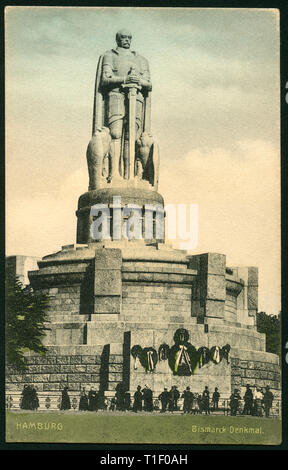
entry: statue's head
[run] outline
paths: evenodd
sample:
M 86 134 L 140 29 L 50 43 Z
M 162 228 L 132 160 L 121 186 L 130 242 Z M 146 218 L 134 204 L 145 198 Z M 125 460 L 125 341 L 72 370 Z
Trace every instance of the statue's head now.
M 119 47 L 127 49 L 129 49 L 131 44 L 132 36 L 131 32 L 125 29 L 121 30 L 116 33 L 116 42 L 118 46 Z

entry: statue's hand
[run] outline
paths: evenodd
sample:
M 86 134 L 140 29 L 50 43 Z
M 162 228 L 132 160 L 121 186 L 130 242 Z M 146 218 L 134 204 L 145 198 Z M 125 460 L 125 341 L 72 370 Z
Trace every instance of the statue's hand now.
M 134 83 L 138 85 L 140 84 L 140 79 L 139 75 L 138 75 L 134 73 L 132 74 L 128 74 L 125 79 L 125 83 Z

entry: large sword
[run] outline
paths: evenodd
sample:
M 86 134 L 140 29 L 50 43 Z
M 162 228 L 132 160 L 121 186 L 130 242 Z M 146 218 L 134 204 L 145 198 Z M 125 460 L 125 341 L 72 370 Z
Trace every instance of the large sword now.
M 137 90 L 141 90 L 141 86 L 132 83 L 122 85 L 123 87 L 128 89 L 128 93 L 129 111 L 128 115 L 129 137 L 129 147 L 128 170 L 128 179 L 134 179 L 135 175 L 135 152 L 136 130 L 136 102 Z

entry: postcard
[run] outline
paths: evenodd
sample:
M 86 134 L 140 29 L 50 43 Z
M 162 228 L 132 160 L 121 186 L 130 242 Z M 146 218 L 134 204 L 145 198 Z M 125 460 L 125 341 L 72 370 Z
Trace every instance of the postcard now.
M 279 10 L 271 8 L 79 7 L 9 6 L 5 8 L 6 167 L 6 443 L 161 444 L 205 444 L 278 445 L 282 442 L 281 389 L 280 150 L 280 47 Z M 108 453 L 106 463 L 117 464 Z

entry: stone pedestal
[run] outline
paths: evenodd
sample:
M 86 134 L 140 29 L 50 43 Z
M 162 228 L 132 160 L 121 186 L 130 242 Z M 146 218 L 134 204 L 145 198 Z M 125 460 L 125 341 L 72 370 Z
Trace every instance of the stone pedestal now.
M 51 296 L 49 313 L 50 323 L 45 342 L 49 353 L 45 356 L 28 354 L 29 368 L 24 375 L 18 374 L 10 368 L 7 372 L 7 390 L 10 395 L 17 398 L 25 383 L 32 383 L 36 385 L 41 396 L 55 398 L 66 384 L 76 401 L 82 387 L 95 387 L 107 398 L 112 397 L 118 383 L 123 383 L 126 390 L 133 394 L 138 384 L 151 386 L 155 399 L 165 387 L 177 385 L 180 391 L 189 386 L 193 392 L 202 392 L 206 384 L 212 390 L 217 386 L 223 398 L 227 398 L 235 385 L 244 393 L 246 383 L 262 386 L 269 385 L 276 396 L 280 389 L 280 373 L 278 356 L 265 352 L 265 335 L 258 333 L 250 315 L 251 295 L 249 289 L 253 288 L 254 309 L 256 300 L 257 271 L 253 268 L 226 268 L 225 256 L 213 253 L 191 256 L 182 251 L 172 249 L 160 243 L 149 244 L 123 241 L 116 242 L 90 243 L 86 245 L 72 245 L 64 247 L 60 252 L 47 256 L 38 262 L 39 269 L 28 273 L 32 287 Z M 218 365 L 210 361 L 202 367 L 197 367 L 191 376 L 175 376 L 167 361 L 158 359 L 154 372 L 146 371 L 140 363 L 136 364 L 131 352 L 134 345 L 152 348 L 158 353 L 160 345 L 165 343 L 173 347 L 175 331 L 184 327 L 189 335 L 189 341 L 195 348 L 231 345 L 230 360 L 223 359 Z
M 163 242 L 164 240 L 164 201 L 162 197 L 158 192 L 147 189 L 131 187 L 115 187 L 86 192 L 80 196 L 78 203 L 78 209 L 76 213 L 78 221 L 77 224 L 77 243 L 86 243 L 96 241 L 91 229 L 92 224 L 94 219 L 95 209 L 91 211 L 91 208 L 98 204 L 99 210 L 103 209 L 108 225 L 107 232 L 102 238 L 114 240 L 118 240 L 124 238 L 123 231 L 123 224 L 126 218 L 123 214 L 123 209 L 126 205 L 128 215 L 128 208 L 135 209 L 139 208 L 141 213 L 139 227 L 141 238 L 145 240 Z M 144 223 L 152 225 L 151 235 Z M 157 231 L 157 223 L 158 225 L 158 234 Z

